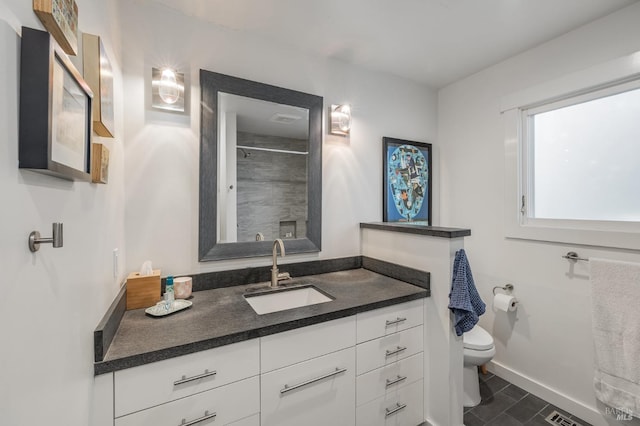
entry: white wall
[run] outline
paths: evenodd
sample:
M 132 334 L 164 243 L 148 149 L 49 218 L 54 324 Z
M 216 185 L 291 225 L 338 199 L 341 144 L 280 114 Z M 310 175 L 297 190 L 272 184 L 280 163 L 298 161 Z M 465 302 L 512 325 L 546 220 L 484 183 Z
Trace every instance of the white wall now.
M 116 11 L 112 2 L 77 0 L 80 13 L 79 30 L 102 36 L 115 73 L 117 138 L 113 140 L 95 137 L 93 141 L 105 143 L 110 151 L 109 185 L 97 185 L 81 182 L 74 183 L 18 169 L 18 134 L 20 25 L 43 29 L 32 9 L 32 1 L 1 0 L 0 7 L 0 157 L 0 193 L 2 197 L 2 212 L 0 216 L 0 269 L 2 276 L 2 296 L 0 300 L 0 423 L 8 425 L 64 425 L 85 426 L 89 424 L 93 386 L 93 330 L 117 293 L 123 276 L 114 279 L 112 269 L 112 250 L 118 247 L 124 256 L 124 190 L 122 94 L 118 49 L 114 50 L 119 41 L 113 27 Z M 39 230 L 44 237 L 51 237 L 51 222 L 64 222 L 64 247 L 53 249 L 51 245 L 42 245 L 39 252 L 32 254 L 27 247 L 27 237 L 32 230 Z
M 448 307 L 455 253 L 464 247 L 465 238 L 443 238 L 368 229 L 362 229 L 362 254 L 371 257 L 429 272 L 431 296 L 425 300 L 425 381 L 424 386 L 425 416 L 431 426 L 463 426 L 463 345 L 462 338 L 456 336 L 452 326 L 451 313 Z
M 499 112 L 501 97 L 537 84 L 640 50 L 640 4 L 635 4 L 614 14 L 599 20 L 440 90 L 438 108 L 438 143 L 441 149 L 442 224 L 472 228 L 472 236 L 465 239 L 465 245 L 481 295 L 490 303 L 492 286 L 513 283 L 521 304 L 516 316 L 508 317 L 503 313 L 494 314 L 490 309 L 481 319 L 481 325 L 493 334 L 496 344 L 495 367 L 522 386 L 536 392 L 595 425 L 606 424 L 600 413 L 605 410 L 596 403 L 592 387 L 593 369 L 593 344 L 591 332 L 590 293 L 587 263 L 581 262 L 573 265 L 560 256 L 573 249 L 584 257 L 595 256 L 640 262 L 639 252 L 504 239 L 504 191 L 505 187 L 504 124 Z
M 199 69 L 205 69 L 323 96 L 326 109 L 333 103 L 347 102 L 353 104 L 353 129 L 350 139 L 324 135 L 323 156 L 323 215 L 322 252 L 318 255 L 287 256 L 284 262 L 356 255 L 360 253 L 359 222 L 381 220 L 381 187 L 382 137 L 387 136 L 433 142 L 436 134 L 436 93 L 421 85 L 387 75 L 368 71 L 331 60 L 321 60 L 294 49 L 274 45 L 267 40 L 257 39 L 176 13 L 167 8 L 142 1 L 123 1 L 124 79 L 126 98 L 126 195 L 127 262 L 129 269 L 135 269 L 146 259 L 151 259 L 164 275 L 188 273 L 270 263 L 268 258 L 246 260 L 197 263 L 198 207 L 199 100 Z M 190 111 L 186 114 L 158 112 L 149 109 L 149 78 L 152 66 L 173 65 L 186 74 Z

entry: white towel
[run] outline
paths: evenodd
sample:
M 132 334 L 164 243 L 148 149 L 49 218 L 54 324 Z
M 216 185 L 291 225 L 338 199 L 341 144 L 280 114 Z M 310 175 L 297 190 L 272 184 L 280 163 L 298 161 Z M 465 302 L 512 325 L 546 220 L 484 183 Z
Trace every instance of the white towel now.
M 637 417 L 640 413 L 640 264 L 610 260 L 590 258 L 590 274 L 592 291 L 593 327 L 593 334 L 595 346 L 595 370 L 594 384 L 596 397 L 610 407 L 632 413 Z

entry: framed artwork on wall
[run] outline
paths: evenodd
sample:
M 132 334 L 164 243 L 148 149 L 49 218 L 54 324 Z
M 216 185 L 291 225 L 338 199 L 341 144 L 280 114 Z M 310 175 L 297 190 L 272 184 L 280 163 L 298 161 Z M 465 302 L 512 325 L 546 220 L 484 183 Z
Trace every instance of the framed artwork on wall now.
M 102 144 L 98 143 L 94 143 L 92 146 L 92 165 L 91 169 L 92 183 L 96 183 L 107 184 L 108 182 L 109 155 L 109 151 L 107 147 Z
M 77 55 L 77 40 L 78 8 L 75 0 L 33 0 L 33 9 L 36 14 L 45 27 L 53 36 L 65 53 L 72 55 Z
M 90 180 L 91 162 L 92 102 L 93 93 L 68 58 L 47 32 L 23 27 L 22 32 L 20 76 L 19 160 L 19 168 L 29 169 L 69 180 Z
M 99 36 L 83 33 L 82 37 L 83 63 L 83 70 L 84 78 L 94 94 L 93 105 L 93 129 L 96 134 L 103 137 L 114 138 L 114 88 L 112 67 Z
M 387 137 L 383 137 L 383 222 L 411 222 L 430 226 L 432 222 L 432 145 L 428 143 L 417 142 Z

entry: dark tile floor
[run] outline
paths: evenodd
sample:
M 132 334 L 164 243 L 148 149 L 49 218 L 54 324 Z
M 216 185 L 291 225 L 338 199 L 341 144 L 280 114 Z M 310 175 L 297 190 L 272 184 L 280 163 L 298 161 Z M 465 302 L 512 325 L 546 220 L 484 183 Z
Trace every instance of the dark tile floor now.
M 465 408 L 464 417 L 464 426 L 552 426 L 545 419 L 554 409 L 583 426 L 591 426 L 590 424 L 562 410 L 531 394 L 499 377 L 490 373 L 486 375 L 480 374 L 480 389 L 482 401 L 478 406 L 471 408 Z

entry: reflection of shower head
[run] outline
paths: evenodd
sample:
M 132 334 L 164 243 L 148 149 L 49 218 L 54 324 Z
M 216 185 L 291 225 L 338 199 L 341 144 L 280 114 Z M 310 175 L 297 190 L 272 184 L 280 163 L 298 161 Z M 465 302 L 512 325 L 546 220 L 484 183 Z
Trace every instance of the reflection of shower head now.
M 245 151 L 245 149 L 241 148 L 236 148 L 238 149 L 242 152 L 243 156 L 243 158 L 246 158 L 250 156 L 252 154 L 249 152 Z

